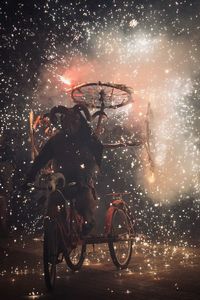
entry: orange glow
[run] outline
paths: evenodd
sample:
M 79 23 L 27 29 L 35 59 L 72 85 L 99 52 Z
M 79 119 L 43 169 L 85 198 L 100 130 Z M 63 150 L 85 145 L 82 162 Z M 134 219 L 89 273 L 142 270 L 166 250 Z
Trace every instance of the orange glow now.
M 148 177 L 149 184 L 150 183 L 154 183 L 155 181 L 155 175 L 153 171 Z

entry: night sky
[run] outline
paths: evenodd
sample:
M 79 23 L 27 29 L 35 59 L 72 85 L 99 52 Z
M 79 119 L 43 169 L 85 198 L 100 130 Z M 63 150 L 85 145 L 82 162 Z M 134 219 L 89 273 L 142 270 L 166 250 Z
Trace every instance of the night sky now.
M 155 164 L 155 182 L 148 182 L 148 164 L 145 159 L 144 149 L 136 149 L 130 148 L 105 151 L 101 172 L 98 178 L 97 191 L 102 200 L 106 192 L 127 190 L 131 192 L 130 205 L 135 215 L 139 230 L 151 238 L 163 238 L 168 241 L 174 240 L 189 241 L 197 237 L 200 229 L 200 221 L 199 151 L 200 107 L 199 103 L 200 87 L 200 20 L 200 2 L 187 0 L 132 1 L 68 1 L 61 0 L 37 1 L 20 1 L 10 0 L 0 4 L 1 44 L 1 89 L 0 108 L 2 117 L 0 122 L 1 132 L 5 132 L 12 149 L 12 158 L 15 162 L 16 169 L 13 175 L 13 180 L 15 187 L 13 196 L 9 203 L 12 227 L 38 230 L 43 222 L 37 205 L 32 200 L 34 192 L 23 194 L 18 189 L 30 164 L 29 119 L 30 109 L 34 110 L 35 115 L 48 111 L 52 106 L 60 104 L 68 105 L 70 101 L 68 91 L 71 83 L 74 85 L 86 82 L 109 82 L 120 83 L 132 87 L 134 104 L 130 107 L 108 112 L 109 119 L 104 123 L 105 131 L 101 138 L 108 142 L 115 142 L 124 139 L 133 140 L 143 133 L 147 104 L 150 100 L 153 113 L 151 122 L 152 140 L 152 154 Z M 63 79 L 69 80 L 70 84 L 66 84 Z

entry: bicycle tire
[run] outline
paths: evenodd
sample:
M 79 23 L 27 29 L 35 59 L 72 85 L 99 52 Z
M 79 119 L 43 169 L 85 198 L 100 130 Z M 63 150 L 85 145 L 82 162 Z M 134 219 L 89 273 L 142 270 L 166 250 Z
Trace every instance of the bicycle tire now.
M 81 245 L 78 245 L 68 253 L 64 253 L 66 254 L 64 255 L 67 266 L 73 271 L 77 271 L 80 270 L 84 262 L 86 254 L 86 245 L 85 243 Z M 77 251 L 80 253 L 77 257 L 76 252 Z
M 131 259 L 132 253 L 132 251 L 133 241 L 129 239 L 128 238 L 132 232 L 131 233 L 132 230 L 129 219 L 126 212 L 122 209 L 117 208 L 117 209 L 113 211 L 111 223 L 111 227 L 110 240 L 108 243 L 110 254 L 111 257 L 114 264 L 118 269 L 122 269 L 127 268 L 128 265 Z M 120 251 L 120 240 L 119 240 L 115 242 L 111 239 L 115 237 L 119 234 L 124 236 L 124 240 L 122 240 L 122 242 L 125 246 Z M 125 232 L 121 231 L 125 229 Z M 121 218 L 120 216 L 121 213 Z M 127 241 L 126 239 L 127 236 Z
M 56 271 L 58 256 L 58 230 L 57 225 L 55 221 L 51 221 L 47 219 L 46 218 L 44 225 L 44 234 L 43 255 L 43 259 L 44 273 L 45 283 L 48 290 L 50 290 L 54 289 L 56 281 Z

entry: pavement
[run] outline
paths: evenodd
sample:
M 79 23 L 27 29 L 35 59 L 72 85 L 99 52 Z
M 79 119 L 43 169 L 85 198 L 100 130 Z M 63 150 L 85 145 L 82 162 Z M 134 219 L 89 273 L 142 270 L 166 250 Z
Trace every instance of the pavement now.
M 67 300 L 86 299 L 108 299 L 161 300 L 169 299 L 194 300 L 200 299 L 200 248 L 196 246 L 179 246 L 151 243 L 141 239 L 135 245 L 131 261 L 128 269 L 117 271 L 110 258 L 107 245 L 103 244 L 96 245 L 94 250 L 92 246 L 88 246 L 86 260 L 81 270 L 77 272 L 73 272 L 67 269 L 65 262 L 61 263 L 58 268 L 57 276 L 56 287 L 53 293 L 48 293 L 45 289 L 42 259 L 42 242 L 40 236 L 29 236 L 16 234 L 9 238 L 0 240 L 0 299 L 4 300 L 9 299 L 15 300 L 24 299 L 63 299 Z

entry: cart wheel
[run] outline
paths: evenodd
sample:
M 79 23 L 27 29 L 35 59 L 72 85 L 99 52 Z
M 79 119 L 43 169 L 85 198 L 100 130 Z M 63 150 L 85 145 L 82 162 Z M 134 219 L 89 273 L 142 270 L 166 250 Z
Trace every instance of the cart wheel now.
M 46 286 L 48 290 L 52 290 L 55 286 L 56 276 L 56 269 L 58 261 L 58 229 L 57 225 L 55 221 L 51 221 L 47 219 L 46 218 L 44 225 L 44 235 L 43 254 L 44 274 Z
M 77 245 L 74 249 L 71 250 L 69 254 L 65 254 L 65 259 L 67 264 L 70 269 L 74 271 L 78 271 L 82 266 L 85 258 L 86 252 L 86 245 L 85 243 L 81 245 Z
M 111 233 L 110 235 L 111 239 L 108 243 L 109 248 L 111 257 L 113 261 L 113 262 L 117 268 L 123 269 L 127 267 L 130 261 L 132 253 L 132 249 L 133 241 L 129 240 L 132 230 L 129 221 L 128 217 L 125 211 L 121 209 L 116 209 L 113 213 L 111 223 Z M 115 242 L 111 240 L 114 238 Z

